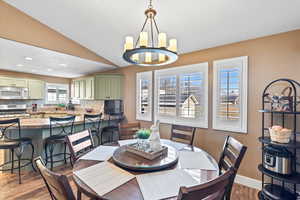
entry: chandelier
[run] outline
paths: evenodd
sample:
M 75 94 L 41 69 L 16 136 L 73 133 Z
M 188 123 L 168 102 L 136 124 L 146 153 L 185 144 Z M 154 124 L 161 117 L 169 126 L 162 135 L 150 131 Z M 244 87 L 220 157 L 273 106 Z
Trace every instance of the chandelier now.
M 148 8 L 145 12 L 146 18 L 143 25 L 137 40 L 134 45 L 134 40 L 132 36 L 127 36 L 125 40 L 124 49 L 123 59 L 132 64 L 142 66 L 157 66 L 166 65 L 172 63 L 176 61 L 178 57 L 177 52 L 177 39 L 169 39 L 169 46 L 167 46 L 167 37 L 166 33 L 160 33 L 155 18 L 157 13 L 155 9 L 153 9 L 152 0 L 150 0 Z M 146 31 L 147 27 L 149 28 L 149 31 Z

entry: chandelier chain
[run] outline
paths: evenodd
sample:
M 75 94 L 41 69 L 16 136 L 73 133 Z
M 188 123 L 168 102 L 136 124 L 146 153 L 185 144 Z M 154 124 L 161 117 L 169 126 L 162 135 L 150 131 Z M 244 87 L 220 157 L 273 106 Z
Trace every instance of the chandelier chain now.
M 150 0 L 149 3 L 148 9 L 149 8 L 153 8 L 152 1 L 153 0 Z

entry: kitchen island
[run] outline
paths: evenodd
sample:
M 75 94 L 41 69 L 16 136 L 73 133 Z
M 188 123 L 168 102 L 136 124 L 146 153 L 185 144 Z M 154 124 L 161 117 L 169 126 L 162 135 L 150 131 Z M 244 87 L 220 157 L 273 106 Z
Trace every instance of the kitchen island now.
M 45 159 L 44 144 L 44 139 L 50 136 L 50 122 L 49 118 L 24 118 L 20 119 L 21 131 L 21 137 L 28 137 L 32 139 L 35 150 L 34 157 L 41 156 Z M 73 133 L 78 132 L 83 130 L 84 117 L 82 113 L 78 113 L 72 112 L 74 113 L 68 113 L 68 115 L 75 115 L 76 117 L 74 122 L 74 126 Z M 0 163 L 5 163 L 3 162 L 9 161 L 11 156 L 9 151 L 3 151 L 3 149 L 0 153 L 2 154 L 0 157 Z M 13 127 L 8 130 L 9 137 L 18 137 L 18 131 Z M 25 147 L 23 158 L 30 158 L 31 153 L 31 149 L 29 147 Z M 63 152 L 63 146 L 58 144 L 55 148 L 54 153 L 58 153 Z M 108 125 L 108 118 L 103 118 L 101 126 L 102 128 Z M 53 128 L 53 134 L 59 133 L 59 128 Z M 91 127 L 92 123 L 87 123 L 86 128 Z M 114 135 L 113 139 L 117 139 L 118 135 Z M 116 121 L 112 119 L 111 123 L 116 123 Z M 30 165 L 25 169 L 31 169 Z M 57 166 L 64 162 L 60 163 L 56 163 Z M 108 138 L 104 136 L 105 141 Z

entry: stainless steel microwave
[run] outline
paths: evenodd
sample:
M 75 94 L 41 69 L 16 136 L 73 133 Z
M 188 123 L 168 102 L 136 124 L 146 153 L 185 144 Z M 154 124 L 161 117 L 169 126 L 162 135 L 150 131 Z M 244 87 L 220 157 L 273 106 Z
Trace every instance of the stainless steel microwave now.
M 28 92 L 28 88 L 22 87 L 13 87 L 9 86 L 11 87 L 0 87 L 0 99 L 28 99 L 29 96 Z

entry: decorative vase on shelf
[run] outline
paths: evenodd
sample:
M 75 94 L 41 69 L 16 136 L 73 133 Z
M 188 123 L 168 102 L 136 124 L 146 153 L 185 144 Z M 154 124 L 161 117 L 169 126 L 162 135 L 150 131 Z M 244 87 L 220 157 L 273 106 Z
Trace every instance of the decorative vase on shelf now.
M 151 134 L 149 140 L 150 147 L 152 151 L 157 151 L 161 150 L 162 146 L 161 146 L 159 130 L 159 124 L 160 124 L 159 120 L 157 120 L 154 125 L 152 125 L 150 129 L 151 129 Z

